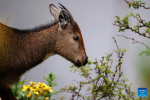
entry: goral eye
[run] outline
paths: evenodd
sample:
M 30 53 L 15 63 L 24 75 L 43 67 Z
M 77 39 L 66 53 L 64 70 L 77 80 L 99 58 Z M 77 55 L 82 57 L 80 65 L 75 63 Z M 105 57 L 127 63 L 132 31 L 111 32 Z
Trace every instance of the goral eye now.
M 76 42 L 77 40 L 78 42 L 79 38 L 78 36 L 74 36 L 73 38 Z

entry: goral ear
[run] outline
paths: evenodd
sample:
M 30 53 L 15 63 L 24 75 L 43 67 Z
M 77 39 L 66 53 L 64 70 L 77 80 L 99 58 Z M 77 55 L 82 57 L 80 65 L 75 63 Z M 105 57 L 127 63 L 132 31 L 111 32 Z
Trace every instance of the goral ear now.
M 50 12 L 54 19 L 57 21 L 59 20 L 59 15 L 60 13 L 56 6 L 55 6 L 52 4 L 50 4 L 49 7 Z
M 61 10 L 60 14 L 59 15 L 59 24 L 62 29 L 64 28 L 69 21 L 69 15 L 68 14 L 65 10 Z

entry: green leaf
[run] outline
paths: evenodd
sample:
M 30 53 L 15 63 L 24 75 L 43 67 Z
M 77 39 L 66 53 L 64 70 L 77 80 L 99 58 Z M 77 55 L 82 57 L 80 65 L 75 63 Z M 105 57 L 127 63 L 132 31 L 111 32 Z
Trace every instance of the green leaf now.
M 131 2 L 127 4 L 129 5 L 129 7 L 130 9 L 132 2 Z
M 149 26 L 150 26 L 150 21 L 146 24 Z
M 150 28 L 148 28 L 147 31 L 147 33 L 150 33 Z
M 121 51 L 123 50 L 119 49 L 119 53 L 123 52 Z
M 119 61 L 120 64 L 122 64 L 122 61 Z
M 150 56 L 150 50 L 147 46 L 146 49 L 146 50 L 141 51 L 139 54 L 140 56 L 144 54 L 147 56 Z
M 135 31 L 136 30 L 138 29 L 137 26 L 133 26 Z
M 145 5 L 145 3 L 143 2 L 139 3 L 142 5 Z
M 101 69 L 105 68 L 105 66 L 100 66 Z
M 72 69 L 69 71 L 72 72 L 74 70 Z
M 107 73 L 111 73 L 110 69 L 109 69 L 105 72 Z
M 127 51 L 124 47 L 124 52 L 128 52 Z
M 115 39 L 115 41 L 118 41 L 118 39 Z
M 137 13 L 136 16 L 140 16 L 141 15 Z

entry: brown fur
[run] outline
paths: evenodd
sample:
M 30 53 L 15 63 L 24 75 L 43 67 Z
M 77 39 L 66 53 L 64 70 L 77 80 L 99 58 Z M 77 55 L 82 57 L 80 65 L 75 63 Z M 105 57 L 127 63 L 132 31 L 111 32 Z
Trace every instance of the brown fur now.
M 11 100 L 7 96 L 9 94 L 7 93 L 12 94 L 10 90 L 10 86 L 15 83 L 19 81 L 20 76 L 28 70 L 41 63 L 45 56 L 50 52 L 54 52 L 53 49 L 55 45 L 56 39 L 57 38 L 55 33 L 57 33 L 58 24 L 55 25 L 50 27 L 43 30 L 39 30 L 37 33 L 36 31 L 30 32 L 23 32 L 9 27 L 1 23 L 0 24 L 0 97 L 4 100 L 6 96 L 7 97 L 7 98 L 6 100 Z M 6 94 L 3 94 L 5 89 L 8 90 Z M 10 98 L 14 98 L 13 96 Z M 13 100 L 15 100 L 15 99 L 11 99 Z
M 33 29 L 21 30 L 7 26 L 2 23 L 0 23 L 0 97 L 4 100 L 16 100 L 10 88 L 13 84 L 18 82 L 20 78 L 20 76 L 28 70 L 29 70 L 42 62 L 50 56 L 56 54 L 58 54 L 77 65 L 77 67 L 80 61 L 81 65 L 78 66 L 85 65 L 87 62 L 87 58 L 86 54 L 83 40 L 80 29 L 76 22 L 72 25 L 72 24 L 68 22 L 65 26 L 61 27 L 60 26 L 60 22 L 56 21 L 50 24 L 41 26 Z M 75 41 L 72 37 L 77 36 L 79 37 L 79 41 Z
M 1 92 L 7 89 L 9 94 L 12 94 L 10 90 L 10 86 L 15 83 L 19 81 L 20 76 L 28 70 L 32 68 L 40 63 L 45 59 L 48 54 L 59 54 L 63 56 L 65 58 L 73 62 L 74 63 L 76 63 L 76 60 L 74 60 L 75 56 L 81 56 L 85 55 L 86 56 L 84 45 L 81 33 L 77 24 L 74 26 L 71 26 L 68 22 L 68 26 L 66 30 L 67 31 L 59 32 L 58 33 L 58 28 L 59 24 L 58 23 L 54 25 L 38 31 L 23 31 L 12 28 L 0 23 L 0 70 L 0 97 L 2 97 L 2 100 L 4 96 L 2 94 L 1 96 Z M 76 43 L 72 43 L 75 45 L 70 45 L 70 44 L 75 41 L 72 40 L 74 39 L 70 40 L 67 37 L 72 38 L 72 35 L 79 35 L 81 41 L 78 46 L 81 48 L 74 51 L 72 50 L 74 46 L 76 46 Z M 76 34 L 72 31 L 75 26 L 76 29 Z M 65 43 L 69 41 L 69 44 Z M 16 99 L 11 99 L 14 100 Z
M 77 23 L 75 21 L 75 27 L 77 31 L 78 29 L 78 32 L 81 38 L 81 42 L 82 46 L 84 49 L 85 50 L 84 44 L 82 36 L 81 31 Z
M 47 53 L 51 52 L 55 52 L 53 50 L 56 40 L 56 33 L 55 35 L 58 25 L 58 24 L 49 28 L 42 30 L 38 32 L 26 33 L 22 33 L 11 28 L 6 26 L 1 23 L 0 24 L 0 50 L 1 48 L 0 53 L 0 80 L 4 80 L 3 81 L 0 81 L 1 86 L 3 85 L 7 85 L 8 87 L 8 83 L 10 85 L 18 81 L 21 74 L 33 67 L 42 62 Z M 8 80 L 5 81 L 5 78 L 6 79 Z M 8 74 L 5 74 L 6 73 Z M 2 75 L 3 74 L 5 75 Z

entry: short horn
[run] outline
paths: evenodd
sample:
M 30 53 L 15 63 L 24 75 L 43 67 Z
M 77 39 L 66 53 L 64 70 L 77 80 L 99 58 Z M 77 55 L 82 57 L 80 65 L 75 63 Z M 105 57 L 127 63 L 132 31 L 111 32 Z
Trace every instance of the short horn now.
M 67 8 L 62 5 L 63 4 L 58 3 L 60 6 L 60 8 L 66 10 L 69 16 L 71 24 L 74 24 L 74 20 L 71 14 Z

